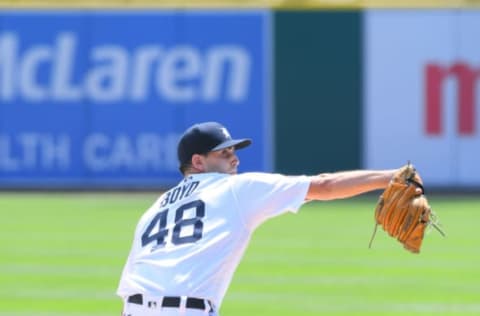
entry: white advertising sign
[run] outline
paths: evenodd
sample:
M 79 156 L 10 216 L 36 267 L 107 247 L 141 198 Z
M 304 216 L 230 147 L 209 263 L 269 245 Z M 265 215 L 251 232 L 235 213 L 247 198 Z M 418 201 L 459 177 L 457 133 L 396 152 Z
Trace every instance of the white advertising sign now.
M 480 10 L 424 10 L 420 11 L 406 10 L 368 10 L 365 16 L 364 127 L 364 163 L 366 168 L 390 168 L 399 166 L 411 160 L 421 172 L 425 182 L 436 187 L 463 187 L 480 186 Z

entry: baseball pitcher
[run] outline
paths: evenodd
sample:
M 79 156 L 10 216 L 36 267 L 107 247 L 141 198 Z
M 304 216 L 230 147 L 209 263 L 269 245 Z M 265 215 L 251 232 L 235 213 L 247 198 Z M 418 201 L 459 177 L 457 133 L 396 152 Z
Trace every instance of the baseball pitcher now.
M 351 197 L 368 191 L 386 188 L 397 170 L 371 171 L 362 170 L 341 172 L 311 176 L 290 176 L 266 173 L 250 173 L 236 174 L 240 162 L 235 152 L 251 144 L 251 139 L 233 139 L 225 127 L 214 121 L 194 125 L 185 131 L 178 145 L 178 155 L 180 170 L 184 177 L 177 185 L 161 195 L 143 215 L 137 225 L 130 253 L 123 271 L 117 293 L 124 301 L 123 316 L 185 315 L 190 316 L 217 315 L 230 282 L 255 229 L 266 220 L 287 212 L 297 212 L 302 204 L 310 200 L 327 200 Z

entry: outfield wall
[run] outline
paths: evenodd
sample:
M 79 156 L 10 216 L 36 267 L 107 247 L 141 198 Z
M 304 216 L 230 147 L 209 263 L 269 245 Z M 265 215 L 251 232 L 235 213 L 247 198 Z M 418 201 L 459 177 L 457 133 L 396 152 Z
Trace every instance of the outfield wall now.
M 247 135 L 256 141 L 242 157 L 242 166 L 248 170 L 271 170 L 272 160 L 271 127 L 270 12 L 259 10 L 245 12 L 196 10 L 181 12 L 171 10 L 137 11 L 132 12 L 109 10 L 83 11 L 19 11 L 7 10 L 0 13 L 0 186 L 165 186 L 180 180 L 175 147 L 183 130 L 197 121 L 220 121 L 227 125 L 233 135 Z
M 415 163 L 428 183 L 434 186 L 480 187 L 480 135 L 479 131 L 480 113 L 479 108 L 480 84 L 480 10 L 426 10 L 418 11 L 368 10 L 364 15 L 364 166 L 370 168 L 385 168 L 401 164 L 409 159 Z
M 322 9 L 361 9 L 384 8 L 404 8 L 408 9 L 429 8 L 474 8 L 480 6 L 480 0 L 424 0 L 420 1 L 416 0 L 185 0 L 181 1 L 177 0 L 105 0 L 101 1 L 91 0 L 72 0 L 67 2 L 63 0 L 0 0 L 0 7 L 12 8 L 88 8 L 99 9 L 111 8 L 132 9 L 143 8 L 195 9 L 216 8 L 251 9 L 257 9 L 259 8 L 280 10 L 287 9 L 302 10 L 307 9 L 311 10 Z
M 276 152 L 276 170 L 287 173 L 314 173 L 345 169 L 354 169 L 360 167 L 362 124 L 361 116 L 362 98 L 362 78 L 361 41 L 362 17 L 360 11 L 281 11 L 275 13 L 275 81 L 274 88 Z
M 287 1 L 259 9 L 229 8 L 218 9 L 189 7 L 180 10 L 169 8 L 127 9 L 141 4 L 131 0 L 120 9 L 97 8 L 91 3 L 82 1 L 71 5 L 85 8 L 51 10 L 46 7 L 19 10 L 11 7 L 0 10 L 0 187 L 163 187 L 178 181 L 175 145 L 182 130 L 196 121 L 215 120 L 226 123 L 234 136 L 254 138 L 254 145 L 241 153 L 241 171 L 276 171 L 288 173 L 312 173 L 361 168 L 392 168 L 412 159 L 430 186 L 480 188 L 478 117 L 479 61 L 480 9 L 356 9 L 354 5 L 337 7 L 333 10 L 311 10 L 312 2 L 303 1 L 300 8 L 290 9 Z M 105 5 L 119 6 L 113 0 Z
M 325 12 L 321 11 L 283 11 L 276 13 L 275 98 L 277 150 L 275 155 L 277 169 L 286 172 L 314 172 L 362 168 L 384 169 L 399 166 L 410 160 L 418 167 L 429 186 L 473 188 L 480 186 L 480 135 L 478 126 L 480 117 L 478 107 L 480 103 L 480 10 L 456 10 L 436 9 L 414 10 L 370 9 L 363 12 L 355 11 Z

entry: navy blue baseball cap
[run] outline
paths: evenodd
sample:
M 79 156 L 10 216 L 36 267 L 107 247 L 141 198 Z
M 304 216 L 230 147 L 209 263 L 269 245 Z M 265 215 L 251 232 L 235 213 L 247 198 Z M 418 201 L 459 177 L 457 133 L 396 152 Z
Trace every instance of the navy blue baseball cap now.
M 219 150 L 233 146 L 235 149 L 239 149 L 247 147 L 252 143 L 251 139 L 232 139 L 227 129 L 219 123 L 215 122 L 204 122 L 192 126 L 185 131 L 180 140 L 177 149 L 178 159 L 181 165 L 190 163 L 191 159 L 194 154 L 205 154 L 209 152 Z

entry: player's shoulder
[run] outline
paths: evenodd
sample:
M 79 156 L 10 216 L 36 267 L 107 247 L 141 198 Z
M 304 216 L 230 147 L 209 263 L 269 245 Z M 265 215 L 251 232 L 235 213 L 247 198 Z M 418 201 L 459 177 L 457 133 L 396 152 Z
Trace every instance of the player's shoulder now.
M 292 181 L 297 177 L 289 176 L 277 173 L 259 172 L 246 172 L 244 173 L 234 174 L 234 175 L 223 173 L 204 173 L 196 174 L 190 177 L 191 181 L 199 181 L 201 184 L 201 186 L 216 185 L 239 186 L 255 184 L 263 185 L 261 184 L 271 185 L 284 182 Z
M 303 183 L 310 183 L 311 179 L 305 175 L 286 175 L 278 173 L 256 172 L 246 172 L 231 177 L 230 180 L 237 185 L 262 186 L 266 187 L 277 186 L 289 186 L 298 184 Z
M 220 180 L 231 181 L 254 180 L 258 180 L 281 177 L 282 175 L 278 174 L 262 172 L 248 172 L 236 174 L 232 175 L 232 174 L 212 172 L 213 173 L 201 173 L 190 176 L 191 180 L 204 181 L 202 182 L 209 181 L 216 181 Z
M 233 179 L 258 179 L 269 178 L 273 176 L 275 177 L 280 175 L 278 174 L 263 172 L 246 172 L 244 173 L 237 174 L 232 176 Z
M 277 181 L 281 179 L 282 175 L 278 174 L 269 173 L 263 172 L 248 172 L 237 174 L 231 175 L 233 174 L 211 172 L 213 173 L 203 173 L 195 174 L 188 177 L 189 181 L 198 181 L 201 187 L 215 185 L 236 186 L 248 183 L 269 183 Z
M 287 176 L 280 174 L 276 173 L 258 172 L 246 172 L 244 173 L 243 173 L 231 176 L 229 180 L 233 182 L 240 183 L 248 182 L 249 183 L 273 183 L 282 179 L 286 178 Z

